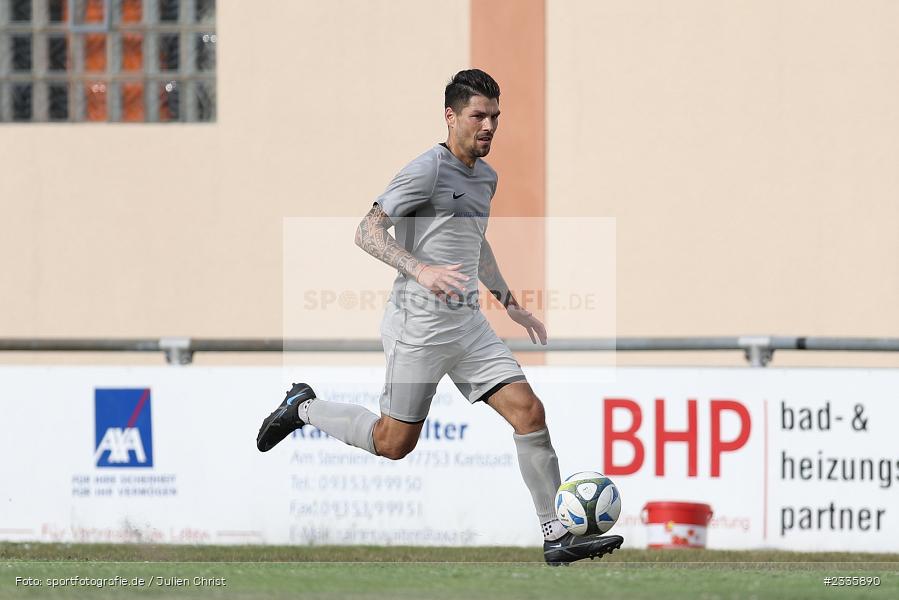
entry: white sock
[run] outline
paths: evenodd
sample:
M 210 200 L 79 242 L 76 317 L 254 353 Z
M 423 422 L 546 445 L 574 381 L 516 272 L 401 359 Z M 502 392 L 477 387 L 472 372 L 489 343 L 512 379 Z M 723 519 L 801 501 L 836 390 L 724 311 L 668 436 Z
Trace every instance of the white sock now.
M 513 434 L 518 456 L 519 467 L 524 481 L 532 496 L 539 523 L 547 523 L 556 519 L 556 511 L 554 503 L 556 493 L 560 484 L 560 476 L 558 460 L 552 445 L 548 429 L 543 429 L 535 432 L 524 434 Z
M 566 531 L 564 527 L 558 519 L 554 519 L 541 525 L 545 541 L 553 541 L 558 539 L 565 535 Z
M 311 398 L 301 403 L 298 408 L 298 414 L 300 419 L 304 422 L 308 424 L 309 422 L 308 412 L 308 408 L 311 402 L 317 398 Z
M 377 455 L 373 439 L 373 428 L 380 417 L 360 405 L 324 401 L 319 403 L 314 398 L 304 401 L 298 408 L 298 415 L 303 421 L 340 440 L 349 445 L 365 450 L 373 455 Z

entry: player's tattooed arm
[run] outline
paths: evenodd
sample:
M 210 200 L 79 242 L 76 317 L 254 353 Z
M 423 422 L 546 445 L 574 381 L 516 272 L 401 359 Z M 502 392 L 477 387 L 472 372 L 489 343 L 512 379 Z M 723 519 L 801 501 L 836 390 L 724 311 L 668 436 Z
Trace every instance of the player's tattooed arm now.
M 413 278 L 417 278 L 424 265 L 402 246 L 387 231 L 392 224 L 389 218 L 380 206 L 376 204 L 365 216 L 357 228 L 354 242 L 367 253 Z
M 499 269 L 496 258 L 489 243 L 486 239 L 482 242 L 481 248 L 478 272 L 478 276 L 480 280 L 490 292 L 504 307 L 519 306 L 511 292 Z

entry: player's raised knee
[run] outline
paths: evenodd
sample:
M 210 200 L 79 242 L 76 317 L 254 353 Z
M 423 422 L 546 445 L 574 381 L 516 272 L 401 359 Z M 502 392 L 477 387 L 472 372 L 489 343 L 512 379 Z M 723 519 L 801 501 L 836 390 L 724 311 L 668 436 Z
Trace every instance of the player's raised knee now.
M 546 428 L 545 413 L 542 402 L 534 396 L 533 401 L 525 407 L 522 411 L 518 426 L 523 433 L 527 433 L 540 430 Z
M 523 434 L 538 431 L 546 427 L 544 406 L 536 396 L 531 396 L 531 399 L 523 403 L 515 409 L 508 420 L 513 427 L 516 433 Z

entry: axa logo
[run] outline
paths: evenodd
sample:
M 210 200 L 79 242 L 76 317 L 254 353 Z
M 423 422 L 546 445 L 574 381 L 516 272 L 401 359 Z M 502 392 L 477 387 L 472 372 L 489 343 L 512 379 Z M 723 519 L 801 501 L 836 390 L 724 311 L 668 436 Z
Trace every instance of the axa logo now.
M 153 467 L 151 405 L 151 391 L 148 387 L 138 389 L 95 389 L 95 445 L 94 462 L 98 468 L 116 468 Z

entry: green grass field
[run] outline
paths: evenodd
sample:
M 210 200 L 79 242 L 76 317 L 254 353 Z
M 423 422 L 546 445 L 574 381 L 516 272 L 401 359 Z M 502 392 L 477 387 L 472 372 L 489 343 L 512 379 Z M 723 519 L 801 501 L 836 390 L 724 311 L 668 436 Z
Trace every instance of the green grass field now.
M 666 551 L 622 550 L 599 561 L 584 561 L 568 567 L 553 568 L 543 565 L 540 550 L 532 548 L 294 547 L 245 547 L 25 544 L 0 544 L 0 598 L 197 598 L 432 599 L 493 600 L 566 597 L 671 599 L 678 598 L 899 598 L 899 555 L 844 553 L 807 554 L 769 551 Z M 50 586 L 50 579 L 101 578 L 143 579 L 143 587 Z M 880 586 L 825 586 L 824 577 L 879 577 Z M 42 580 L 41 587 L 15 583 L 17 577 Z M 177 578 L 187 581 L 187 585 L 174 585 Z

